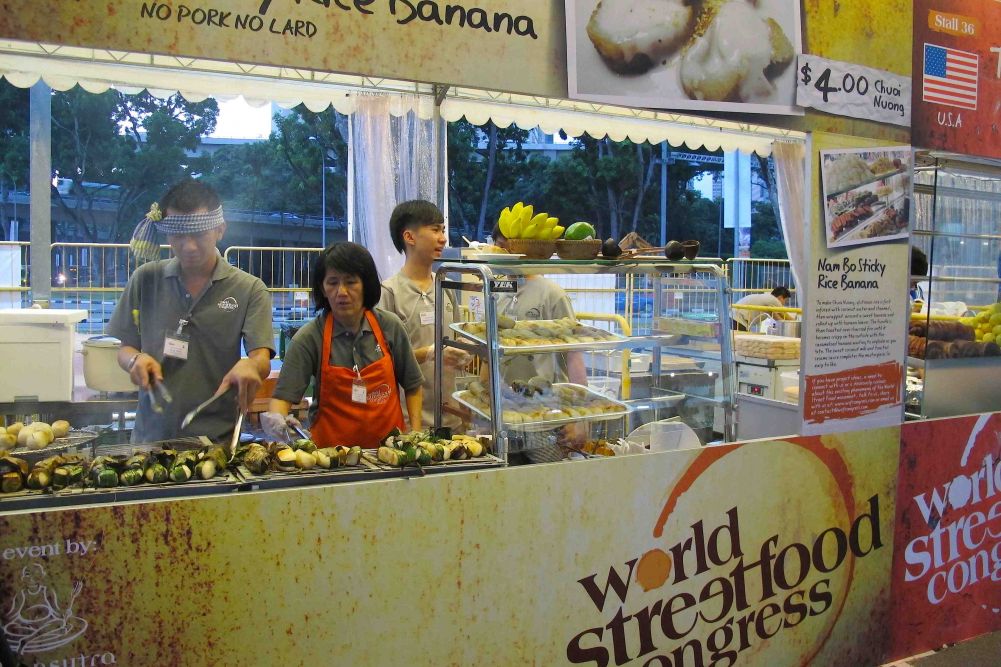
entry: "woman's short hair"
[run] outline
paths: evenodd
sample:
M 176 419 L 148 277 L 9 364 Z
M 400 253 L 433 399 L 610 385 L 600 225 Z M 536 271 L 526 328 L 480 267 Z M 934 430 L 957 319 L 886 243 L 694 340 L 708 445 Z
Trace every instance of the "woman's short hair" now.
M 365 309 L 372 309 L 379 303 L 381 296 L 381 283 L 373 258 L 366 248 L 353 242 L 338 242 L 328 247 L 317 257 L 314 267 L 312 286 L 312 296 L 316 312 L 329 312 L 330 306 L 324 293 L 323 284 L 328 271 L 333 270 L 340 273 L 358 276 L 363 286 L 363 305 Z
M 789 299 L 792 295 L 790 290 L 785 286 L 779 286 L 774 288 L 771 292 L 772 295 L 777 298 L 784 298 Z

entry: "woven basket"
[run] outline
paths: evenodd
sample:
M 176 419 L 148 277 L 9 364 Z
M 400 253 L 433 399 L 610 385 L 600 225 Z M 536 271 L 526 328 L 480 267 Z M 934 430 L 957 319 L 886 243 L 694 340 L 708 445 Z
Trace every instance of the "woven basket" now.
M 555 251 L 556 245 L 556 240 L 526 239 L 507 239 L 507 248 L 510 253 L 523 254 L 526 258 L 533 259 L 549 259 Z
M 568 260 L 586 260 L 596 258 L 602 246 L 602 241 L 598 240 L 565 240 L 561 239 L 556 242 L 556 252 L 561 259 Z

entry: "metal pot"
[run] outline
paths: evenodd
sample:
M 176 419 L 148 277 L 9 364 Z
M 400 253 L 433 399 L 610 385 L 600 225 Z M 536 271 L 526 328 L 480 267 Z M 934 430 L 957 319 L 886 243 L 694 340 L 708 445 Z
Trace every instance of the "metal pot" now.
M 118 339 L 110 336 L 96 336 L 83 341 L 82 352 L 84 359 L 84 377 L 86 386 L 96 391 L 107 392 L 134 392 L 138 389 L 131 381 L 129 374 L 118 365 L 117 356 L 121 343 Z
M 775 323 L 774 335 L 796 338 L 800 338 L 801 336 L 802 320 L 777 320 Z

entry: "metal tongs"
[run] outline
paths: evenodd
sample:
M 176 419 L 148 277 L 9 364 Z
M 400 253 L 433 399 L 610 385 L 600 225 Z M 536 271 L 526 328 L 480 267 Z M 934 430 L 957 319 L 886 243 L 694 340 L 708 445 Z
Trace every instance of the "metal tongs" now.
M 171 404 L 173 400 L 172 396 L 164 384 L 160 381 L 155 379 L 150 375 L 149 384 L 145 390 L 153 412 L 159 414 L 164 412 L 165 406 Z
M 297 422 L 290 424 L 286 421 L 286 433 L 290 429 L 296 433 L 300 438 L 304 439 L 313 440 L 309 430 L 302 426 Z M 288 434 L 287 438 L 289 443 L 291 444 L 292 436 Z
M 244 414 L 241 410 L 238 414 L 231 439 L 229 449 L 229 456 L 228 463 L 232 463 L 234 461 L 239 444 L 242 431 L 242 427 L 244 418 Z
M 181 428 L 183 429 L 187 427 L 199 413 L 209 405 L 229 392 L 233 385 L 231 384 L 218 391 L 208 399 L 197 406 L 194 409 L 187 413 L 181 423 Z

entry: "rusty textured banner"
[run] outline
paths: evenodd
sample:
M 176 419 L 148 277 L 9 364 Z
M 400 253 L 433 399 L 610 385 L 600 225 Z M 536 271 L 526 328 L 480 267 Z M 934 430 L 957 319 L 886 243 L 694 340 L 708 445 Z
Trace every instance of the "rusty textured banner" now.
M 259 664 L 458 665 L 481 664 L 642 664 L 660 655 L 671 664 L 706 664 L 730 654 L 742 665 L 877 664 L 887 608 L 899 429 L 866 432 L 402 480 L 0 516 L 0 620 L 13 647 L 25 653 L 29 664 Z

